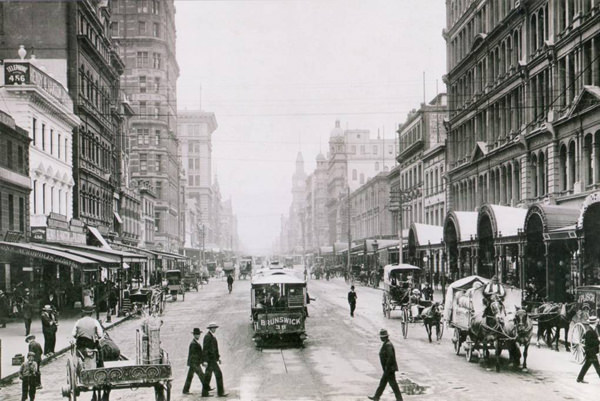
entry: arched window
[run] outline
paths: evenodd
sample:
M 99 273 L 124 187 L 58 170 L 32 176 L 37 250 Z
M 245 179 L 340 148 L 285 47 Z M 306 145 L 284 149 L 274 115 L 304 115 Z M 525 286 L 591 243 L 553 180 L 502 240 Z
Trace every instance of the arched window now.
M 533 154 L 531 157 L 531 179 L 532 195 L 535 199 L 539 195 L 537 182 L 538 184 L 538 162 L 537 155 Z
M 585 183 L 587 186 L 593 184 L 593 159 L 592 155 L 593 145 L 593 138 L 591 134 L 585 135 L 584 148 L 584 161 Z
M 569 191 L 574 188 L 574 183 L 576 180 L 576 160 L 575 141 L 571 141 L 569 144 L 568 155 L 567 154 L 568 166 L 568 179 L 569 181 L 568 186 Z
M 543 152 L 540 152 L 538 159 L 539 170 L 539 185 L 540 187 L 538 192 L 540 197 L 546 195 L 546 186 L 547 182 L 546 177 L 546 169 L 545 156 Z
M 530 24 L 530 32 L 529 32 L 531 37 L 530 42 L 530 54 L 534 53 L 537 48 L 538 39 L 537 36 L 538 31 L 537 28 L 537 15 L 535 14 L 531 17 Z
M 559 187 L 561 191 L 567 191 L 567 149 L 565 145 L 562 145 L 560 149 L 559 156 Z

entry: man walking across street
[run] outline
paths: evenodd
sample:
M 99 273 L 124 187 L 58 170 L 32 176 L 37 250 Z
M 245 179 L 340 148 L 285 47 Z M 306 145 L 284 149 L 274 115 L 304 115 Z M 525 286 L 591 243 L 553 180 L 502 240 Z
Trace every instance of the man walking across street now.
M 39 390 L 42 388 L 41 381 L 41 375 L 40 368 L 42 359 L 43 351 L 41 346 L 36 340 L 35 335 L 31 334 L 24 339 L 28 344 L 28 353 L 34 353 L 34 361 L 36 362 L 38 369 L 36 379 L 36 386 Z
M 204 397 L 209 397 L 208 391 L 213 373 L 214 373 L 217 384 L 217 392 L 219 397 L 226 397 L 228 394 L 224 392 L 223 379 L 219 364 L 221 363 L 217 340 L 214 334 L 219 326 L 213 322 L 208 325 L 209 332 L 205 336 L 203 341 L 204 351 L 203 355 L 206 366 L 205 373 L 205 380 L 202 395 Z
M 201 366 L 203 359 L 202 347 L 200 344 L 200 336 L 202 331 L 198 328 L 194 328 L 192 332 L 193 338 L 189 346 L 188 357 L 187 361 L 188 371 L 182 394 L 188 394 L 195 373 L 197 375 L 202 385 L 202 394 L 208 394 L 208 389 L 205 383 L 205 376 Z
M 232 287 L 234 280 L 234 279 L 231 273 L 229 273 L 227 277 L 227 280 L 228 290 L 230 294 L 232 291 Z
M 389 340 L 389 336 L 387 330 L 381 329 L 379 334 L 380 338 L 383 343 L 379 353 L 380 361 L 383 369 L 383 373 L 378 387 L 374 396 L 367 397 L 372 400 L 378 401 L 383 393 L 385 388 L 388 383 L 394 392 L 397 401 L 402 401 L 403 399 L 400 390 L 396 381 L 395 373 L 398 369 L 395 353 L 393 345 Z
M 44 354 L 46 355 L 53 354 L 55 346 L 56 341 L 56 337 L 57 325 L 54 315 L 52 307 L 49 305 L 45 305 L 42 311 L 41 316 L 42 326 L 42 330 L 44 337 Z
M 600 366 L 597 355 L 599 351 L 599 343 L 600 343 L 596 329 L 598 322 L 598 318 L 592 315 L 588 320 L 589 326 L 584 335 L 584 341 L 585 361 L 581 369 L 577 378 L 577 383 L 587 383 L 584 379 L 587 372 L 590 366 L 593 365 L 599 377 L 600 377 Z
M 355 291 L 355 288 L 352 284 L 350 291 L 349 291 L 347 296 L 349 305 L 350 305 L 350 316 L 354 318 L 354 313 L 356 306 L 357 295 Z

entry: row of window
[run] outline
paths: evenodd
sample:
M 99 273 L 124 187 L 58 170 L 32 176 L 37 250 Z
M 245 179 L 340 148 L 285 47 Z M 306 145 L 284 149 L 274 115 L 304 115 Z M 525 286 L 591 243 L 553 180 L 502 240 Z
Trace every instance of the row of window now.
M 402 192 L 408 190 L 422 183 L 422 165 L 420 164 L 414 165 L 411 168 L 403 169 L 400 175 L 401 188 Z
M 37 180 L 33 180 L 31 196 L 31 207 L 33 210 L 33 214 L 40 214 L 47 215 L 52 212 L 68 216 L 69 197 L 70 199 L 69 190 L 61 187 L 45 183 L 41 183 Z
M 95 136 L 90 132 L 82 129 L 80 132 L 80 156 L 81 158 L 90 162 L 95 166 L 100 169 L 107 172 L 112 171 L 112 167 L 114 162 L 110 143 L 97 135 Z
M 153 171 L 159 172 L 163 172 L 164 165 L 163 156 L 162 154 L 154 154 L 154 164 L 149 165 L 148 160 L 148 153 L 139 153 L 140 169 L 141 172 L 148 172 L 149 168 Z M 160 195 L 158 195 L 158 188 L 155 188 L 157 193 L 156 195 L 160 198 Z
M 150 13 L 155 15 L 159 15 L 160 11 L 160 0 L 137 0 L 137 10 L 138 14 L 146 13 Z M 119 5 L 114 5 L 115 9 Z M 117 3 L 114 0 L 113 3 Z
M 106 44 L 105 37 L 109 32 L 97 32 L 93 25 L 88 21 L 84 15 L 80 13 L 78 16 L 79 21 L 78 34 L 81 35 L 86 36 L 101 55 L 106 63 L 110 65 L 110 51 Z
M 418 141 L 423 139 L 423 128 L 422 121 L 419 121 L 408 130 L 400 133 L 400 152 L 408 148 Z
M 149 86 L 150 82 L 146 76 L 139 76 L 138 81 L 139 79 L 139 93 L 147 93 L 148 89 L 153 93 L 159 93 L 160 89 L 161 79 L 160 77 L 154 77 L 152 81 L 152 85 L 149 89 L 148 84 Z
M 154 130 L 154 134 L 151 138 L 150 134 L 150 130 L 147 128 L 137 128 L 137 141 L 138 145 L 149 145 L 151 144 L 157 146 L 161 145 L 161 129 Z
M 434 225 L 440 226 L 444 224 L 445 212 L 445 207 L 444 203 L 440 203 L 435 205 L 425 207 L 425 224 Z
M 148 102 L 144 101 L 139 101 L 138 116 L 141 118 L 149 118 L 158 119 L 160 118 L 161 102 L 154 102 L 153 106 L 148 105 Z
M 0 192 L 0 232 L 11 231 L 18 231 L 25 233 L 26 226 L 25 222 L 27 210 L 26 209 L 26 202 L 24 197 L 8 193 L 4 193 Z
M 32 130 L 31 135 L 32 141 L 32 145 L 44 151 L 45 151 L 68 164 L 70 164 L 70 156 L 69 149 L 70 143 L 68 138 L 53 128 L 48 129 L 46 123 L 37 121 L 39 120 L 35 116 L 32 120 Z
M 28 160 L 28 152 L 25 150 L 23 145 L 15 142 L 8 137 L 0 138 L 0 166 L 18 173 L 22 175 L 30 175 L 27 170 Z
M 443 179 L 444 169 L 443 165 L 440 165 L 439 168 L 434 168 L 430 170 L 425 172 L 425 179 L 424 177 L 425 185 L 424 192 L 425 196 L 429 196 L 444 191 L 444 184 Z
M 83 183 L 79 192 L 79 209 L 83 217 L 89 217 L 101 220 L 105 222 L 113 222 L 113 205 L 112 201 L 113 197 L 111 192 L 90 183 Z
M 83 98 L 87 100 L 89 104 L 95 108 L 101 115 L 106 117 L 110 115 L 111 97 L 110 89 L 100 80 L 100 76 L 91 68 L 86 68 L 85 64 L 81 64 L 79 70 L 79 95 Z

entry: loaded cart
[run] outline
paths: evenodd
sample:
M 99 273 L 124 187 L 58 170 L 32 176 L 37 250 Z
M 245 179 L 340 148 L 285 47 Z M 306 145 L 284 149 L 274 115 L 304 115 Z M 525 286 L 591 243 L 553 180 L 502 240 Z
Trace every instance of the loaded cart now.
M 155 400 L 160 401 L 170 401 L 172 378 L 172 369 L 166 352 L 160 348 L 160 327 L 162 323 L 158 318 L 150 317 L 144 320 L 141 331 L 137 329 L 136 342 L 136 361 L 129 360 L 122 355 L 112 358 L 108 358 L 106 351 L 102 368 L 98 366 L 97 349 L 77 349 L 76 345 L 72 344 L 71 353 L 67 361 L 67 385 L 62 388 L 62 395 L 70 400 L 76 401 L 82 392 L 93 392 L 93 400 L 104 400 L 108 401 L 112 390 L 127 389 L 135 390 L 142 387 L 154 388 Z M 107 359 L 116 359 L 111 362 Z
M 504 286 L 505 295 L 502 301 L 495 300 L 486 305 L 483 292 L 485 284 L 490 280 L 477 276 L 469 276 L 452 283 L 447 290 L 444 313 L 450 327 L 454 329 L 452 340 L 455 352 L 459 356 L 462 347 L 466 353 L 466 359 L 470 362 L 474 360 L 474 351 L 487 357 L 490 349 L 496 349 L 496 369 L 499 370 L 499 356 L 502 349 L 506 349 L 510 343 L 516 339 L 516 335 L 507 323 L 512 320 L 516 311 L 521 308 L 521 290 L 507 285 Z

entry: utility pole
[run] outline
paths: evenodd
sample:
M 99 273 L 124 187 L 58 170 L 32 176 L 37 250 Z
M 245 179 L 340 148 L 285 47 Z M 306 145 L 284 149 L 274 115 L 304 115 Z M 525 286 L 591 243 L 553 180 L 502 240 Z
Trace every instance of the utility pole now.
M 351 235 L 351 215 L 350 192 L 350 188 L 348 185 L 347 190 L 347 221 L 348 229 L 347 227 L 348 244 L 347 267 L 347 272 L 349 278 L 351 271 L 351 240 L 352 242 Z
M 403 209 L 402 192 L 400 189 L 398 192 L 398 227 L 399 249 L 399 264 L 403 264 Z

